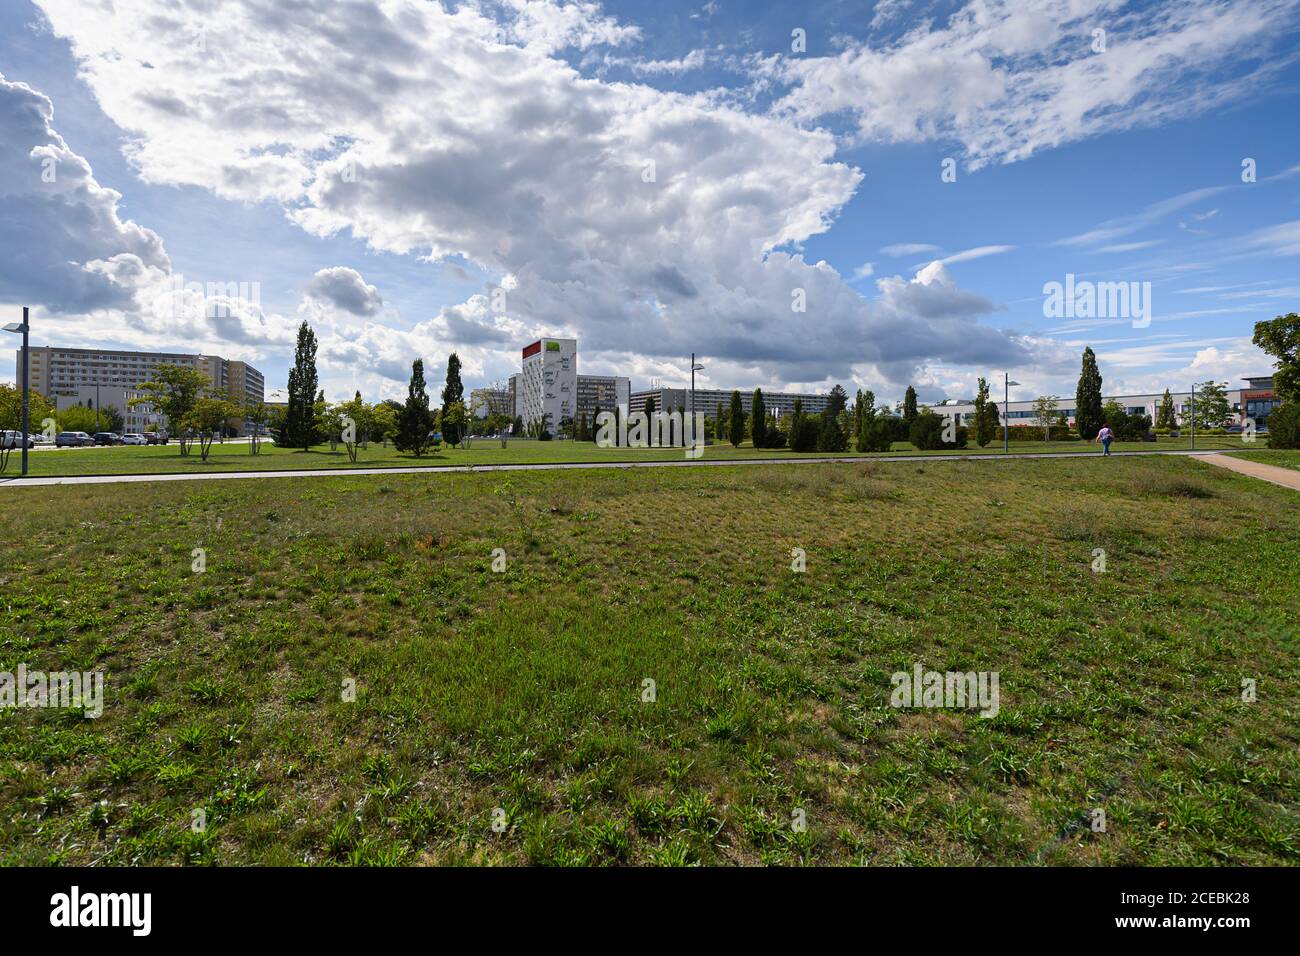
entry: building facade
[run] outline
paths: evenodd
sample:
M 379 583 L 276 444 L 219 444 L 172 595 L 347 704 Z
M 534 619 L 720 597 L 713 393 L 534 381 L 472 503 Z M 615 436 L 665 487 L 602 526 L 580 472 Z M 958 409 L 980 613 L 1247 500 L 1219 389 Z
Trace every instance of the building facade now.
M 30 388 L 53 402 L 59 410 L 76 404 L 91 407 L 115 407 L 125 415 L 127 433 L 166 427 L 150 406 L 139 406 L 133 411 L 127 405 L 129 398 L 140 397 L 138 386 L 151 379 L 159 366 L 170 365 L 197 369 L 208 378 L 215 393 L 229 396 L 235 401 L 245 404 L 261 403 L 264 399 L 264 375 L 246 362 L 208 355 L 71 348 L 44 346 L 30 348 Z M 246 429 L 246 422 L 233 418 L 228 427 L 235 431 Z M 20 348 L 16 354 L 16 368 L 21 370 L 22 352 Z
M 79 405 L 95 410 L 116 409 L 123 417 L 123 433 L 138 433 L 165 430 L 164 416 L 157 412 L 150 403 L 131 403 L 146 396 L 138 390 L 116 386 L 104 386 L 84 385 L 78 387 L 73 394 L 56 394 L 52 400 L 57 410 L 63 411 Z M 101 429 L 108 430 L 107 420 L 100 424 Z
M 1267 427 L 1268 414 L 1281 405 L 1281 400 L 1274 395 L 1272 376 L 1246 377 L 1248 387 L 1241 389 L 1239 401 L 1244 415 L 1254 421 L 1257 427 Z
M 1224 390 L 1233 417 L 1237 423 L 1244 417 L 1253 418 L 1257 427 L 1266 426 L 1267 413 L 1281 403 L 1273 395 L 1271 377 L 1246 378 L 1251 387 Z M 1128 415 L 1146 415 L 1155 423 L 1162 402 L 1164 392 L 1132 395 L 1103 396 L 1103 405 L 1114 400 Z M 1035 401 L 1013 401 L 1005 404 L 997 400 L 996 405 L 1000 422 L 1012 425 L 1036 425 Z M 929 407 L 937 413 L 946 416 L 955 415 L 959 424 L 972 424 L 974 411 L 973 401 L 949 401 Z M 1191 391 L 1171 392 L 1177 421 L 1182 426 L 1191 425 Z M 1072 426 L 1075 422 L 1076 404 L 1074 396 L 1058 398 L 1057 414 L 1063 414 Z
M 829 407 L 830 394 L 782 392 L 770 392 L 763 390 L 763 401 L 767 412 L 778 418 L 791 414 L 796 399 L 801 401 L 802 410 L 807 414 L 819 414 Z M 653 397 L 656 411 L 673 411 L 680 408 L 689 414 L 692 409 L 691 389 L 662 387 L 632 393 L 629 412 L 644 412 L 647 398 Z M 711 418 L 716 416 L 718 405 L 730 408 L 731 390 L 707 389 L 695 389 L 694 394 L 694 411 L 703 413 Z M 753 389 L 740 391 L 741 404 L 746 414 L 751 412 Z
M 522 352 L 522 369 L 517 383 L 516 412 L 527 428 L 542 420 L 551 432 L 556 432 L 565 420 L 575 417 L 577 409 L 577 343 L 575 339 L 543 338 L 525 347 Z
M 586 418 L 594 423 L 593 417 L 597 410 L 612 411 L 616 408 L 627 408 L 631 400 L 630 378 L 617 376 L 593 376 L 579 375 L 577 380 L 578 392 L 578 416 Z
M 37 346 L 30 348 L 30 382 L 32 390 L 52 400 L 62 397 L 77 399 L 72 404 L 80 404 L 80 389 L 88 385 L 132 390 L 151 378 L 158 366 L 171 365 L 193 368 L 205 374 L 216 391 L 231 393 L 240 402 L 262 402 L 264 395 L 264 378 L 261 372 L 245 362 L 207 355 Z M 21 370 L 22 353 L 20 348 L 16 353 L 16 368 Z

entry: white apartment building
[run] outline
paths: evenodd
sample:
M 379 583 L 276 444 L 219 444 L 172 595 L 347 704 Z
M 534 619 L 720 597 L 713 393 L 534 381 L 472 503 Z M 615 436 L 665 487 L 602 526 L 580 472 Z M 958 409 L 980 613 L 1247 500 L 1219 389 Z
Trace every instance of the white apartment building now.
M 577 339 L 543 338 L 525 347 L 522 352 L 522 370 L 516 382 L 516 414 L 523 419 L 526 428 L 544 418 L 550 431 L 557 432 L 564 420 L 576 417 L 578 397 L 577 380 Z

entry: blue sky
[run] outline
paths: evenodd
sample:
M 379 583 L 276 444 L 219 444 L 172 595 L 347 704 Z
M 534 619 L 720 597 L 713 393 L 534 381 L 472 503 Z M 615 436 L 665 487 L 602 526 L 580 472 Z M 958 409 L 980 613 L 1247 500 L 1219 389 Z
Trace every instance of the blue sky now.
M 319 18 L 286 23 L 262 0 L 222 0 L 204 16 L 156 19 L 144 0 L 118 0 L 112 16 L 93 3 L 23 0 L 0 8 L 0 119 L 12 148 L 0 151 L 0 254 L 0 308 L 37 307 L 37 342 L 195 349 L 251 360 L 282 385 L 297 323 L 307 317 L 320 334 L 326 393 L 400 396 L 412 357 L 439 367 L 458 350 L 470 384 L 500 380 L 517 368 L 519 347 L 538 333 L 578 335 L 581 368 L 676 384 L 689 351 L 703 354 L 710 386 L 824 388 L 837 381 L 894 399 L 912 382 L 926 401 L 971 395 L 976 377 L 1012 372 L 1024 394 L 1072 394 L 1083 344 L 1097 350 L 1108 392 L 1139 391 L 1268 371 L 1268 360 L 1248 343 L 1254 322 L 1300 308 L 1300 71 L 1294 2 L 1130 4 L 1045 3 L 873 3 L 767 4 L 505 2 L 454 6 L 379 0 L 319 5 Z M 1150 284 L 1153 321 L 1145 328 L 1123 316 L 1077 321 L 1044 316 L 1044 284 L 1066 277 Z M 234 318 L 157 310 L 158 291 L 179 275 L 189 282 L 257 282 L 258 302 L 226 304 Z M 54 136 L 62 139 L 58 169 L 78 168 L 52 190 L 35 177 Z M 0 353 L 0 378 L 13 378 L 13 351 Z M 1256 161 L 1256 182 L 1242 182 L 1243 159 Z M 807 311 L 791 312 L 793 290 L 806 292 Z M 946 158 L 956 161 L 954 183 L 939 176 Z M 790 50 L 794 30 L 806 33 L 806 50 Z M 510 307 L 491 305 L 500 286 Z

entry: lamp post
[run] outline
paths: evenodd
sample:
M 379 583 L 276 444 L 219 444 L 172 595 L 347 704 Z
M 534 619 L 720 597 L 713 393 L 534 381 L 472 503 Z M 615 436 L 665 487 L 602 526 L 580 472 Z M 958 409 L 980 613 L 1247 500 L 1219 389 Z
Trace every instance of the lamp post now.
M 689 413 L 693 422 L 694 420 L 694 398 L 695 372 L 698 370 L 704 370 L 704 366 L 696 363 L 694 353 L 691 354 L 691 384 L 689 406 Z
M 1196 436 L 1195 427 L 1196 427 L 1195 390 L 1196 386 L 1194 382 L 1191 387 L 1190 408 L 1191 406 L 1191 450 L 1195 451 L 1196 443 Z
M 29 308 L 24 306 L 22 323 L 10 323 L 4 327 L 4 331 L 22 334 L 22 369 L 21 373 L 22 389 L 22 422 L 20 438 L 21 448 L 21 475 L 26 476 L 28 472 L 29 399 L 29 333 L 30 329 Z
M 1013 385 L 1020 386 L 1021 383 L 1009 380 L 1009 373 L 1004 373 L 1004 412 L 1003 416 L 1004 432 L 1004 454 L 1009 453 L 1009 415 L 1008 411 L 1009 399 L 1009 387 Z

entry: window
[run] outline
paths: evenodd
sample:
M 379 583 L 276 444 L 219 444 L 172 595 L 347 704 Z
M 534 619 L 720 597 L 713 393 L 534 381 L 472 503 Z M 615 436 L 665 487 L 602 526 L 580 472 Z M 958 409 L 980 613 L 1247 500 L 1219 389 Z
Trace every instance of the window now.
M 1269 414 L 1275 409 L 1281 405 L 1281 401 L 1277 399 L 1249 399 L 1246 404 L 1246 416 L 1254 420 L 1257 426 L 1266 424 Z

